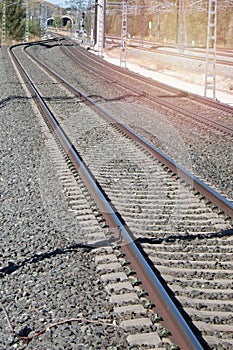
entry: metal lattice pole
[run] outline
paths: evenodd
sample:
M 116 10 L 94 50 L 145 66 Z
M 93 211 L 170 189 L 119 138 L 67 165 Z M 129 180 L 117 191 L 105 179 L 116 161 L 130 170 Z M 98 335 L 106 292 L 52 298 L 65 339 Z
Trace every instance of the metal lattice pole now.
M 46 4 L 41 4 L 40 13 L 40 26 L 41 36 L 42 38 L 45 34 L 47 27 L 47 8 Z
M 6 40 L 6 0 L 3 0 L 2 9 L 2 37 L 1 44 L 4 45 Z
M 26 0 L 26 16 L 25 31 L 25 42 L 28 42 L 29 36 L 29 2 L 30 1 Z
M 156 35 L 157 37 L 156 38 L 158 42 L 160 39 L 160 12 L 161 4 L 159 3 L 157 3 L 157 24 Z
M 120 66 L 122 66 L 126 67 L 126 44 L 127 26 L 127 1 L 125 0 L 123 0 L 122 7 L 122 22 L 121 39 L 121 43 L 120 60 Z
M 90 22 L 89 26 L 91 35 L 90 38 L 90 44 L 93 49 L 94 46 L 94 14 L 93 10 L 95 9 L 95 5 L 93 3 L 92 5 L 92 0 L 89 0 L 89 4 L 88 5 L 90 13 Z
M 103 0 L 98 0 L 97 7 L 97 45 L 98 55 L 101 56 L 102 56 L 103 49 L 104 45 L 104 15 L 105 7 L 104 5 L 105 1 Z
M 185 9 L 184 0 L 180 0 L 179 13 L 179 19 L 180 17 L 179 26 L 180 30 L 179 31 L 179 52 L 182 53 L 183 53 L 186 45 L 185 44 L 185 30 L 186 32 L 185 23 Z
M 209 0 L 208 21 L 207 43 L 206 46 L 206 68 L 205 79 L 204 96 L 207 97 L 207 89 L 211 90 L 213 99 L 216 100 L 216 42 L 217 20 L 217 0 Z

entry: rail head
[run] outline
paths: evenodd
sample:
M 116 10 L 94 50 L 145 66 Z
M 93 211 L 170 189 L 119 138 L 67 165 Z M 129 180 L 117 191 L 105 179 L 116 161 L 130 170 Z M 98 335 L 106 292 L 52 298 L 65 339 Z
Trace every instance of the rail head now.
M 209 201 L 219 208 L 219 210 L 224 212 L 229 218 L 233 219 L 233 203 L 221 195 L 216 191 L 188 171 L 178 163 L 173 160 L 149 142 L 139 135 L 136 132 L 113 116 L 106 110 L 101 106 L 71 84 L 67 81 L 61 77 L 54 71 L 49 68 L 38 60 L 33 55 L 29 54 L 29 56 L 33 58 L 40 65 L 49 72 L 53 74 L 55 78 L 61 82 L 73 93 L 77 95 L 87 102 L 89 106 L 108 120 L 126 134 L 136 141 L 154 156 L 163 164 L 169 168 L 172 172 L 176 174 L 181 178 L 195 190 L 201 194 Z M 30 45 L 28 44 L 24 47 L 26 48 Z
M 16 60 L 18 66 L 21 71 L 21 74 L 25 76 L 25 79 L 30 81 L 29 86 L 48 121 L 62 144 L 73 164 L 86 186 L 89 192 L 95 201 L 107 224 L 114 234 L 120 239 L 122 247 L 128 256 L 132 264 L 135 268 L 142 282 L 146 287 L 150 294 L 150 298 L 154 302 L 164 318 L 168 328 L 172 330 L 172 337 L 177 344 L 183 349 L 195 350 L 204 349 L 192 331 L 189 327 L 149 265 L 144 257 L 139 250 L 130 231 L 116 211 L 82 159 L 78 153 L 46 104 L 42 100 L 40 95 L 27 75 L 24 69 L 20 67 L 20 63 Z M 156 153 L 158 159 L 169 167 L 180 176 L 185 178 L 185 180 L 189 179 L 190 184 L 198 184 L 198 186 L 203 186 L 198 179 L 179 166 L 169 158 L 141 137 L 128 127 L 109 115 L 102 107 L 92 103 L 90 99 L 75 88 L 71 88 L 95 108 L 98 108 L 99 113 L 103 113 L 108 116 L 108 119 L 136 140 L 148 150 L 152 153 Z M 232 204 L 230 214 L 233 216 Z

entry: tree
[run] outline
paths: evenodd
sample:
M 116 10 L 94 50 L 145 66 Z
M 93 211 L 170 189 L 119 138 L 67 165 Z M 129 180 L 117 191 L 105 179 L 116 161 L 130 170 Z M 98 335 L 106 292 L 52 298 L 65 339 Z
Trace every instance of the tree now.
M 40 20 L 38 19 L 33 19 L 29 21 L 29 39 L 30 37 L 31 36 L 39 36 L 40 34 Z
M 16 2 L 13 0 L 6 0 L 6 31 L 7 37 L 9 37 L 12 39 L 18 40 L 22 40 L 24 38 L 25 32 L 25 25 L 26 11 L 24 3 L 23 5 L 23 0 L 20 0 Z
M 52 23 L 52 27 L 55 28 L 61 28 L 62 24 L 62 20 L 60 16 L 56 16 L 55 15 L 54 20 Z
M 209 0 L 201 0 L 203 1 L 194 0 L 128 0 L 128 32 L 133 36 L 140 38 L 148 36 L 148 23 L 152 22 L 152 39 L 163 41 L 165 40 L 170 43 L 179 43 L 180 28 L 181 22 L 184 26 L 182 27 L 185 43 L 189 45 L 193 44 L 205 47 L 207 38 L 208 10 Z M 217 29 L 217 44 L 220 46 L 226 45 L 232 48 L 233 34 L 233 16 L 232 12 L 233 0 L 223 0 L 218 2 Z M 114 35 L 120 35 L 121 31 L 122 1 L 118 2 L 114 0 L 108 0 L 107 5 L 106 28 L 107 33 Z M 182 7 L 183 9 L 183 17 L 180 17 Z

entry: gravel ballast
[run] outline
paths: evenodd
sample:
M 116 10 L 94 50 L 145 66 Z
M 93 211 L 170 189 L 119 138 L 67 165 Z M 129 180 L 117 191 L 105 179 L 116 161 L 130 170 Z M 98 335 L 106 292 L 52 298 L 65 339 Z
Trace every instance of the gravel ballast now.
M 133 94 L 108 81 L 97 76 L 86 69 L 80 64 L 74 64 L 61 50 L 58 46 L 48 49 L 35 46 L 29 49 L 40 59 L 74 85 L 82 89 L 86 95 L 100 104 L 122 122 L 127 124 L 138 133 L 184 167 L 230 200 L 232 199 L 232 186 L 228 186 L 232 181 L 232 163 L 231 161 L 233 149 L 232 136 L 222 133 L 216 132 L 212 129 L 188 118 L 184 118 L 175 112 L 156 106 L 151 106 L 150 101 L 144 101 L 143 98 L 138 98 Z M 194 104 L 190 101 L 189 109 L 198 114 L 202 115 L 202 107 Z
M 68 210 L 67 201 L 46 147 L 46 137 L 41 131 L 41 126 L 38 117 L 17 76 L 11 63 L 6 49 L 1 48 L 0 52 L 1 98 L 0 102 L 1 128 L 1 176 L 2 202 L 0 248 L 0 299 L 16 332 L 23 336 L 31 335 L 39 331 L 49 324 L 72 318 L 80 318 L 81 322 L 69 322 L 52 328 L 39 337 L 33 339 L 28 345 L 11 333 L 6 317 L 0 304 L 0 349 L 34 349 L 122 349 L 129 348 L 126 341 L 126 336 L 120 327 L 106 325 L 113 323 L 112 307 L 94 263 L 94 249 L 85 243 L 84 239 L 80 233 L 79 217 Z M 46 202 L 42 189 L 47 180 L 47 198 L 50 192 L 51 200 Z M 102 324 L 88 323 L 85 319 L 103 322 Z M 48 211 L 48 202 L 50 206 Z
M 94 263 L 97 249 L 89 244 L 83 224 L 83 217 L 90 217 L 83 209 L 81 214 L 71 208 L 55 166 L 59 161 L 52 157 L 48 141 L 49 136 L 44 131 L 41 118 L 31 104 L 23 89 L 10 62 L 6 51 L 0 51 L 0 73 L 4 78 L 1 94 L 0 113 L 4 121 L 1 138 L 3 151 L 1 180 L 3 187 L 2 233 L 0 237 L 0 262 L 1 300 L 17 333 L 26 336 L 38 331 L 49 324 L 71 319 L 80 319 L 55 326 L 30 342 L 29 346 L 11 335 L 6 315 L 0 303 L 0 342 L 4 349 L 130 349 L 126 332 L 115 326 L 121 323 L 117 315 L 113 315 L 113 307 L 101 281 L 103 279 Z M 85 86 L 91 96 L 97 93 L 99 98 L 106 92 L 107 96 L 104 106 L 110 105 L 110 100 L 114 97 L 111 108 L 120 115 L 123 107 L 127 107 L 127 100 L 121 97 L 118 103 L 118 92 L 109 85 L 108 90 L 104 89 L 101 82 L 95 82 L 91 75 L 80 84 Z M 67 95 L 65 100 L 70 102 L 63 108 L 64 122 L 70 132 L 73 120 L 75 126 L 78 122 L 75 111 L 83 112 L 81 102 L 75 99 L 75 109 L 71 110 L 71 101 Z M 61 102 L 61 93 L 51 94 L 46 79 L 41 79 L 40 88 L 56 110 Z M 193 167 L 197 167 L 195 147 L 197 137 L 196 133 L 188 151 L 187 144 L 181 136 L 178 140 L 185 149 L 182 154 L 193 155 Z M 105 231 L 98 227 L 96 217 L 91 218 L 91 235 L 98 236 L 97 231 L 103 237 Z M 72 71 L 72 64 L 56 55 L 60 68 L 65 64 L 68 76 Z M 129 119 L 144 107 L 131 103 L 128 110 L 133 106 L 131 115 L 123 116 Z M 54 62 L 54 51 L 42 48 L 37 49 L 43 55 L 49 53 L 49 61 Z M 90 137 L 100 138 L 99 129 L 92 128 Z M 81 67 L 74 75 L 76 79 L 84 74 Z M 79 126 L 82 132 L 86 126 L 90 129 L 85 117 L 83 125 Z M 88 132 L 82 142 L 88 146 Z M 151 113 L 151 121 L 154 116 L 153 111 L 146 106 L 146 110 Z M 139 128 L 143 125 L 139 118 L 135 118 Z M 66 120 L 69 108 L 73 117 Z M 81 138 L 73 127 L 79 143 Z M 87 321 L 102 321 L 98 325 Z M 103 138 L 107 143 L 107 135 L 103 134 Z M 205 161 L 199 163 L 201 170 Z M 206 137 L 203 137 L 203 144 L 206 144 Z M 107 248 L 102 245 L 103 254 Z M 204 154 L 204 159 L 208 159 L 208 154 Z M 114 143 L 112 138 L 108 143 Z M 184 125 L 184 131 L 188 127 Z

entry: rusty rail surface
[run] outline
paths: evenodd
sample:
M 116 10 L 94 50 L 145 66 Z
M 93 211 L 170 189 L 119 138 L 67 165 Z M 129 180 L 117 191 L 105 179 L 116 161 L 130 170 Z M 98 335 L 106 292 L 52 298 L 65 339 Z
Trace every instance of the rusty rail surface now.
M 195 190 L 200 193 L 208 200 L 215 205 L 222 211 L 231 218 L 233 218 L 233 203 L 232 203 L 212 188 L 196 177 L 183 167 L 169 157 L 134 131 L 131 128 L 119 121 L 100 105 L 92 100 L 82 92 L 76 88 L 66 80 L 59 76 L 56 72 L 52 70 L 42 63 L 35 57 L 31 54 L 27 53 L 31 58 L 35 60 L 41 66 L 50 74 L 52 73 L 54 77 L 73 93 L 81 98 L 86 101 L 86 103 L 100 115 L 100 114 L 106 119 L 113 123 L 117 127 L 134 140 L 142 146 L 154 156 L 162 163 L 170 169 L 187 183 Z
M 111 230 L 122 244 L 127 255 L 132 264 L 135 268 L 141 281 L 146 287 L 152 300 L 163 317 L 165 325 L 172 331 L 172 338 L 181 349 L 197 350 L 204 349 L 192 331 L 167 293 L 149 265 L 139 250 L 135 242 L 132 234 L 101 189 L 75 148 L 61 127 L 53 114 L 43 100 L 24 69 L 20 64 L 13 52 L 13 46 L 10 51 L 17 66 L 31 93 L 34 97 L 37 104 L 52 128 L 73 164 L 86 186 Z M 125 132 L 146 148 L 162 162 L 171 168 L 175 172 L 195 187 L 209 193 L 206 186 L 166 156 L 135 133 L 128 127 L 117 121 L 111 116 L 101 107 L 94 103 L 86 96 L 60 77 L 55 72 L 51 72 L 65 85 L 74 93 L 79 95 L 90 106 L 96 110 L 99 114 L 103 115 Z M 211 192 L 208 195 L 220 204 L 227 210 L 227 205 L 222 205 L 223 199 Z M 233 216 L 233 211 L 232 204 L 228 204 L 228 215 Z

